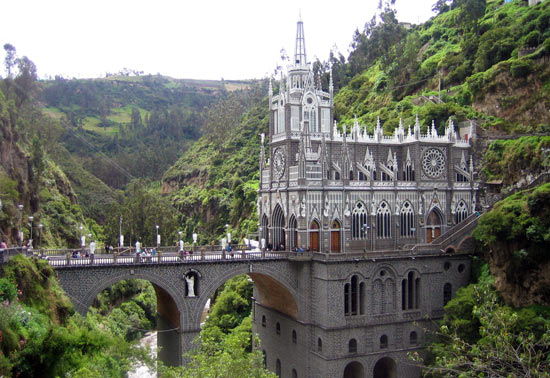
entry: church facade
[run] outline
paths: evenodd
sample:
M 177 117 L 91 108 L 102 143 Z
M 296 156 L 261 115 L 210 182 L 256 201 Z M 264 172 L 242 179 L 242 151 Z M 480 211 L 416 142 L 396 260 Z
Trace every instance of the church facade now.
M 291 250 L 299 248 L 322 253 L 343 253 L 360 250 L 392 250 L 408 244 L 429 243 L 474 212 L 476 205 L 470 140 L 459 138 L 451 120 L 440 136 L 433 122 L 426 133 L 422 133 L 418 117 L 414 126 L 404 127 L 402 122 L 392 136 L 385 135 L 379 121 L 370 135 L 356 121 L 349 133 L 342 133 L 334 121 L 332 78 L 327 92 L 319 88 L 306 58 L 303 24 L 299 21 L 294 64 L 288 67 L 288 76 L 279 82 L 279 93 L 274 94 L 270 84 L 269 97 L 270 110 L 269 155 L 267 160 L 263 140 L 260 162 L 261 177 L 258 204 L 261 237 L 269 248 Z
M 289 251 L 304 250 L 307 260 L 296 260 L 292 278 L 302 292 L 297 300 L 295 313 L 286 312 L 283 306 L 270 306 L 259 300 L 254 307 L 254 330 L 260 337 L 267 367 L 282 377 L 418 377 L 421 371 L 408 357 L 408 353 L 422 350 L 425 328 L 443 314 L 443 306 L 460 287 L 469 283 L 470 259 L 466 254 L 447 255 L 438 249 L 420 256 L 408 252 L 420 244 L 427 248 L 441 236 L 471 216 L 476 210 L 476 188 L 470 140 L 458 136 L 451 121 L 440 134 L 433 123 L 422 133 L 418 117 L 414 125 L 405 127 L 402 122 L 392 135 L 385 135 L 379 121 L 371 135 L 356 121 L 349 132 L 342 131 L 334 121 L 332 76 L 327 91 L 320 87 L 307 60 L 303 24 L 298 21 L 295 54 L 286 76 L 281 78 L 276 94 L 271 83 L 269 89 L 270 122 L 268 138 L 262 137 L 258 207 L 260 237 L 264 248 Z

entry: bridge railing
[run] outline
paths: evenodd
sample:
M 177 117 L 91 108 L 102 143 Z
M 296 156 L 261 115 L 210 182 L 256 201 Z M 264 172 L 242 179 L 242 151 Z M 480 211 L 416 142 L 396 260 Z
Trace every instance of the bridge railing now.
M 263 259 L 282 259 L 287 258 L 287 254 L 283 252 L 252 251 L 242 247 L 241 250 L 235 250 L 231 253 L 224 250 L 212 251 L 208 251 L 203 247 L 199 252 L 195 253 L 165 252 L 161 251 L 157 254 L 137 255 L 97 254 L 88 256 L 74 257 L 69 253 L 64 255 L 52 256 L 43 256 L 53 267 L 84 266 L 128 265 L 145 264 L 169 264 L 193 262 L 215 262 L 217 261 L 246 259 L 250 260 Z
M 13 247 L 15 248 L 10 248 L 0 249 L 0 264 L 4 263 L 8 261 L 14 256 L 21 254 L 28 255 L 26 256 L 31 256 L 33 253 L 33 249 L 25 247 Z

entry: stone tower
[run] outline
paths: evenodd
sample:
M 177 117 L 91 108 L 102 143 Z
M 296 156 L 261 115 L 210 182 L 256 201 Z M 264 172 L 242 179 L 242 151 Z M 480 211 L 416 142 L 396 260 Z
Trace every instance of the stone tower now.
M 262 245 L 267 249 L 293 251 L 302 248 L 307 256 L 297 254 L 292 278 L 302 294 L 293 313 L 285 311 L 281 305 L 273 306 L 259 300 L 254 309 L 254 331 L 260 334 L 268 368 L 285 377 L 419 377 L 419 371 L 406 356 L 409 351 L 421 350 L 426 320 L 441 317 L 444 305 L 458 288 L 468 282 L 470 269 L 469 256 L 459 253 L 451 255 L 440 250 L 438 240 L 461 229 L 461 224 L 475 216 L 477 186 L 473 179 L 474 168 L 470 142 L 458 136 L 451 120 L 440 135 L 434 123 L 422 134 L 419 118 L 412 126 L 405 127 L 401 122 L 393 135 L 385 135 L 379 119 L 372 135 L 356 121 L 349 133 L 341 132 L 334 121 L 332 74 L 327 92 L 322 89 L 307 60 L 303 23 L 297 23 L 296 44 L 294 58 L 279 82 L 277 94 L 269 85 L 270 122 L 267 143 L 269 158 L 262 135 L 258 207 Z

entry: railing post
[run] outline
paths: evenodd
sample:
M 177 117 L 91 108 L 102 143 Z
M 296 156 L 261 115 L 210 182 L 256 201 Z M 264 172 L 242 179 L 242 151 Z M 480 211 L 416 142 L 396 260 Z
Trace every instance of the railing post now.
M 201 247 L 200 252 L 201 256 L 201 260 L 205 260 L 205 254 L 206 252 L 205 247 Z
M 224 260 L 226 259 L 226 253 L 225 249 L 222 249 L 222 253 L 221 257 L 223 261 Z
M 113 264 L 116 264 L 117 262 L 117 254 L 115 251 L 113 254 Z
M 69 253 L 67 253 L 66 256 L 66 265 L 70 265 L 71 258 L 71 254 Z
M 244 246 L 242 249 L 242 254 L 241 256 L 244 260 L 246 257 L 246 249 Z
M 162 251 L 159 250 L 157 254 L 158 256 L 158 264 L 161 264 L 162 260 Z
M 261 253 L 261 258 L 265 258 L 266 252 L 265 248 L 262 248 Z

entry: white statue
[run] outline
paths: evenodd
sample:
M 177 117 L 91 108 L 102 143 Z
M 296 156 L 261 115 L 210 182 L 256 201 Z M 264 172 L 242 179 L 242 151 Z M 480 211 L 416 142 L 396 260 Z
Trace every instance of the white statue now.
M 194 282 L 194 276 L 191 274 L 187 275 L 186 274 L 185 279 L 187 284 L 188 294 L 187 292 L 187 297 L 195 297 Z

